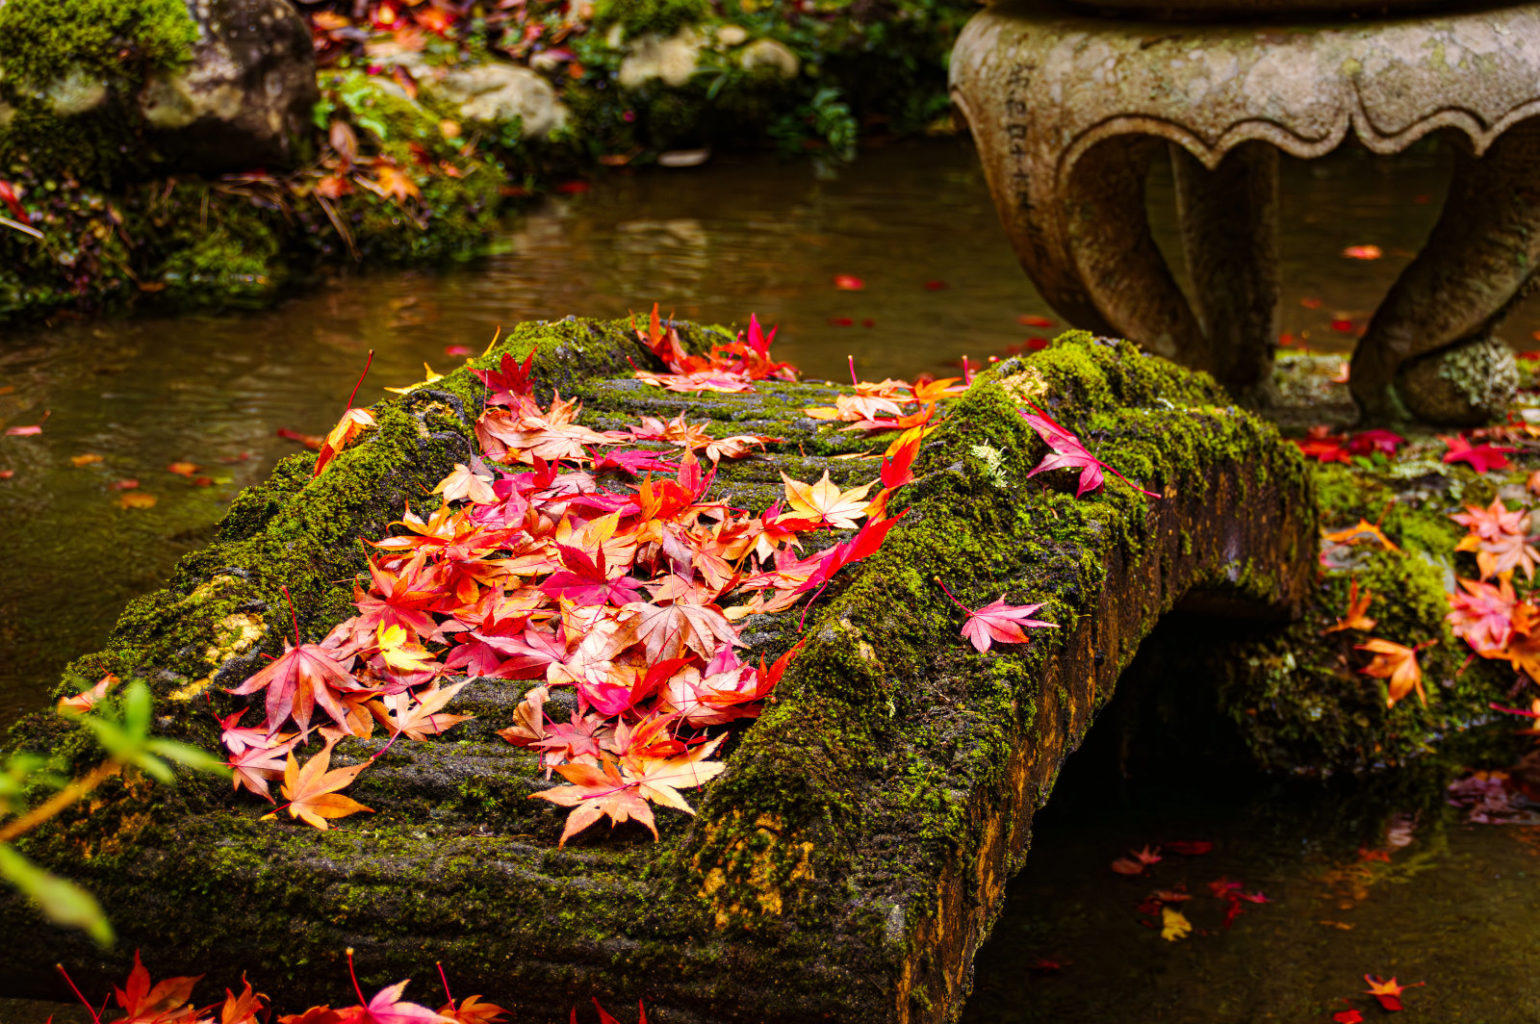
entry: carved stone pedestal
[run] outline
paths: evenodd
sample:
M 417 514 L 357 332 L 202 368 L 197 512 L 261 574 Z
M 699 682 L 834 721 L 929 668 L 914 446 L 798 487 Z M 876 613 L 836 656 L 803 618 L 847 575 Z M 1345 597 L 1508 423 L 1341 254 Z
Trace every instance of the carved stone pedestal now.
M 1143 20 L 1071 9 L 1046 0 L 1010 0 L 982 10 L 965 28 L 952 54 L 952 98 L 973 132 L 1001 216 L 1024 268 L 1047 300 L 1076 326 L 1132 338 L 1151 349 L 1212 373 L 1243 399 L 1265 404 L 1270 396 L 1279 286 L 1276 250 L 1277 152 L 1314 159 L 1338 147 L 1350 133 L 1376 154 L 1393 154 L 1442 129 L 1460 148 L 1445 209 L 1424 250 L 1401 275 L 1377 311 L 1352 360 L 1351 391 L 1369 418 L 1412 416 L 1449 423 L 1479 422 L 1501 411 L 1512 392 L 1511 356 L 1491 342 L 1493 328 L 1530 282 L 1540 256 L 1540 121 L 1526 120 L 1540 114 L 1540 3 L 1459 6 L 1413 17 L 1343 17 L 1341 8 L 1380 11 L 1427 4 L 1325 0 L 1271 0 L 1242 6 L 1252 14 L 1337 9 L 1335 21 L 1213 20 L 1221 0 L 1081 0 L 1079 7 L 1150 11 Z M 1173 162 L 1183 241 L 1194 287 L 1184 296 L 1150 235 L 1143 186 L 1151 161 L 1166 154 Z

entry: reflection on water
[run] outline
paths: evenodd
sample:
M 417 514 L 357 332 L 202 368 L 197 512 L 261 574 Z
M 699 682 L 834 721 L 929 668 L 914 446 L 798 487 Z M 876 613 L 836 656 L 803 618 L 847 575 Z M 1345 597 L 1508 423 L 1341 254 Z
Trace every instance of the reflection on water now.
M 336 280 L 267 312 L 236 315 L 62 323 L 44 329 L 0 329 L 0 425 L 30 424 L 52 410 L 41 437 L 0 437 L 1 509 L 9 534 L 0 584 L 0 722 L 39 703 L 64 660 L 99 644 L 126 598 L 157 586 L 179 554 L 199 545 L 235 490 L 262 478 L 292 446 L 273 435 L 280 426 L 317 434 L 334 423 L 369 349 L 377 350 L 375 369 L 359 400 L 374 401 L 381 385 L 419 379 L 421 363 L 452 364 L 446 346 L 482 347 L 499 325 L 566 315 L 622 316 L 657 301 L 683 318 L 741 323 L 751 310 L 780 327 L 778 350 L 812 376 L 843 376 L 847 352 L 868 378 L 946 370 L 967 353 L 977 358 L 1056 330 L 1020 326 L 1021 315 L 1052 315 L 1023 278 L 997 221 L 968 141 L 954 139 L 873 151 L 833 181 L 817 180 L 807 166 L 760 159 L 608 179 L 588 194 L 559 200 L 511 224 L 499 254 L 451 271 L 368 274 Z M 1350 153 L 1314 165 L 1286 164 L 1283 191 L 1285 298 L 1281 327 L 1319 347 L 1351 344 L 1330 322 L 1360 320 L 1427 232 L 1447 174 L 1436 154 L 1392 163 Z M 1169 175 L 1158 169 L 1151 190 L 1157 233 L 1171 240 Z M 112 485 L 127 479 L 158 499 L 153 508 L 124 510 Z M 1343 246 L 1380 244 L 1387 258 L 1363 264 L 1338 257 Z M 164 467 L 193 461 L 214 484 L 200 488 Z M 1527 339 L 1537 320 L 1532 304 L 1514 314 L 1510 336 Z M 862 278 L 864 291 L 836 290 L 836 273 Z M 72 457 L 101 454 L 100 463 L 76 467 Z
M 1540 918 L 1540 827 L 1461 825 L 1454 809 L 1404 793 L 1401 806 L 1377 793 L 1268 790 L 1220 796 L 1200 781 L 1186 780 L 1180 788 L 1145 787 L 1130 799 L 1087 800 L 1085 792 L 1061 791 L 1035 826 L 1028 866 L 1012 883 L 1000 921 L 977 961 L 975 993 L 961 1017 L 963 1024 L 1218 1024 L 1329 1021 L 1331 1013 L 1355 1007 L 1370 1021 L 1383 1013 L 1364 992 L 1363 974 L 1427 984 L 1404 994 L 1408 1020 L 1486 1022 L 1532 1021 L 1540 984 L 1532 965 Z M 1214 851 L 1202 856 L 1167 855 L 1142 878 L 1120 877 L 1108 865 L 1132 849 L 1173 840 L 1212 840 Z M 1137 906 L 1156 890 L 1185 890 L 1193 898 L 1177 905 L 1195 926 L 1192 936 L 1177 942 L 1162 941 L 1159 911 Z M 1221 879 L 1243 883 L 1248 894 L 1259 889 L 1272 903 L 1248 904 L 1226 930 L 1224 901 L 1213 896 L 1209 884 Z

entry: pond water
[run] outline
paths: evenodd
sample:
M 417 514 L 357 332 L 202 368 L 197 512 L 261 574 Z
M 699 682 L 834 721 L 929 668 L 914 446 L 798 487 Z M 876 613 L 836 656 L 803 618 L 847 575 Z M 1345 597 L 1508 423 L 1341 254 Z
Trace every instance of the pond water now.
M 1070 759 L 1050 804 L 1035 822 L 1029 863 L 1011 885 L 999 924 L 976 962 L 976 987 L 961 1024 L 1293 1024 L 1356 1008 L 1368 1022 L 1384 1015 L 1366 991 L 1365 973 L 1411 985 L 1402 996 L 1408 1020 L 1490 1024 L 1533 1019 L 1540 989 L 1533 959 L 1540 921 L 1540 827 L 1469 824 L 1439 799 L 1443 777 L 1434 769 L 1418 777 L 1329 790 L 1262 784 L 1238 789 L 1213 775 L 1157 774 L 1120 787 L 1084 783 L 1080 753 Z M 1172 904 L 1193 926 L 1186 938 L 1163 941 L 1161 908 L 1144 902 L 1157 890 L 1191 897 Z M 1119 875 L 1111 862 L 1163 843 L 1162 859 L 1141 876 Z M 1237 904 L 1242 912 L 1226 927 L 1227 900 L 1214 895 L 1230 882 L 1270 902 Z M 1172 841 L 1213 843 L 1211 852 L 1185 856 L 1171 850 Z
M 0 329 L 0 427 L 45 422 L 39 436 L 0 438 L 0 511 L 9 533 L 0 586 L 0 726 L 42 704 L 63 663 L 100 645 L 125 601 L 162 584 L 179 555 L 204 543 L 227 502 L 296 446 L 275 432 L 324 433 L 337 419 L 370 348 L 377 354 L 358 404 L 461 359 L 446 349 L 482 349 L 499 326 L 569 314 L 619 317 L 657 302 L 683 318 L 742 323 L 751 311 L 781 328 L 776 349 L 812 377 L 844 377 L 847 353 L 867 379 L 951 369 L 964 354 L 980 360 L 1063 326 L 1024 280 L 997 221 L 968 140 L 952 139 L 874 149 L 830 181 L 769 159 L 722 161 L 700 169 L 617 176 L 509 222 L 496 253 L 454 270 L 345 275 L 261 313 L 60 322 L 42 327 Z M 1256 796 L 1238 802 L 1103 804 L 1095 815 L 1045 824 L 979 976 L 969 1021 L 1296 1021 L 1344 1007 L 1364 971 L 1431 981 L 1406 997 L 1450 1020 L 1513 1020 L 1500 1007 L 1533 1001 L 1535 985 L 1518 964 L 1527 943 L 1495 928 L 1537 918 L 1525 872 L 1540 870 L 1532 842 L 1516 832 L 1465 829 L 1424 819 L 1415 844 L 1400 852 L 1349 911 L 1322 897 L 1324 875 L 1353 868 L 1359 839 L 1319 828 L 1320 809 Z M 1433 148 L 1394 163 L 1351 151 L 1311 165 L 1286 162 L 1283 180 L 1285 298 L 1280 329 L 1315 349 L 1340 352 L 1432 225 L 1447 176 L 1447 160 Z M 1185 880 L 1195 894 L 1221 872 L 1260 888 L 1278 903 L 1249 907 L 1232 928 L 1170 944 L 1139 924 L 1133 906 L 1153 882 L 1112 877 L 1104 865 L 1129 847 L 1177 838 L 1212 839 L 1214 854 L 1156 865 L 1151 878 L 1163 887 Z M 1150 191 L 1153 221 L 1164 244 L 1173 239 L 1169 176 L 1157 169 Z M 1540 324 L 1540 304 L 1526 303 L 1510 318 L 1506 335 L 1524 348 Z M 1060 973 L 1023 973 L 1025 956 L 1072 961 Z M 1339 255 L 1347 245 L 1379 245 L 1385 258 L 1358 262 Z M 859 292 L 835 288 L 836 274 L 862 278 Z M 1193 910 L 1193 924 L 1213 931 L 1212 913 Z M 1023 326 L 1020 317 L 1049 317 L 1051 327 Z

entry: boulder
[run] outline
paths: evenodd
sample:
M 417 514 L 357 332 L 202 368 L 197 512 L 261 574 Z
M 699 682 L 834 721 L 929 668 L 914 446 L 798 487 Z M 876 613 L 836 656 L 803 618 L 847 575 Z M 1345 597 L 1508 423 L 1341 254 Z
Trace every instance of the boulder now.
M 302 154 L 309 131 L 311 109 L 319 98 L 310 34 L 303 19 L 287 0 L 190 0 L 188 9 L 198 24 L 199 36 L 189 65 L 150 75 L 138 97 L 137 108 L 153 145 L 170 167 L 208 173 L 292 166 Z
M 282 168 L 296 163 L 305 153 L 311 109 L 319 97 L 308 27 L 287 0 L 185 0 L 157 0 L 136 5 L 109 24 L 97 24 L 99 12 L 87 4 L 40 5 L 39 0 L 12 0 L 0 7 L 0 52 L 0 157 L 22 158 L 34 166 L 92 181 L 109 182 L 171 170 L 213 174 L 241 170 Z
M 618 82 L 623 88 L 634 90 L 654 79 L 659 79 L 666 85 L 677 88 L 687 83 L 695 72 L 700 52 L 707 40 L 695 28 L 686 26 L 668 37 L 649 32 L 627 42 L 627 53 L 618 70 Z

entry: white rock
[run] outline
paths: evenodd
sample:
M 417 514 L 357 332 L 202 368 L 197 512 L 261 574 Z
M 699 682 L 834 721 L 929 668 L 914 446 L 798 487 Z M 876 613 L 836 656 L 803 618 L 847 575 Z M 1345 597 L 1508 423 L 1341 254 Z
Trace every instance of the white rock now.
M 745 47 L 739 58 L 742 67 L 747 70 L 759 67 L 772 67 L 784 78 L 789 79 L 796 77 L 800 69 L 800 62 L 796 54 L 783 44 L 775 40 L 766 38 L 757 40 Z
M 471 120 L 505 124 L 516 117 L 521 118 L 525 137 L 541 139 L 566 123 L 568 113 L 551 84 L 539 74 L 527 68 L 503 63 L 489 63 L 449 73 L 433 87 L 458 105 L 461 116 Z
M 654 78 L 660 79 L 669 86 L 676 87 L 684 85 L 694 73 L 704 40 L 693 27 L 686 26 L 666 39 L 654 33 L 646 33 L 631 42 L 618 71 L 618 81 L 623 88 L 634 89 Z
M 748 40 L 749 34 L 747 30 L 737 25 L 727 25 L 717 29 L 716 38 L 719 45 L 728 48 L 739 46 Z
M 94 110 L 107 99 L 107 85 L 103 80 L 92 78 L 77 69 L 51 83 L 43 94 L 57 117 L 68 117 Z

